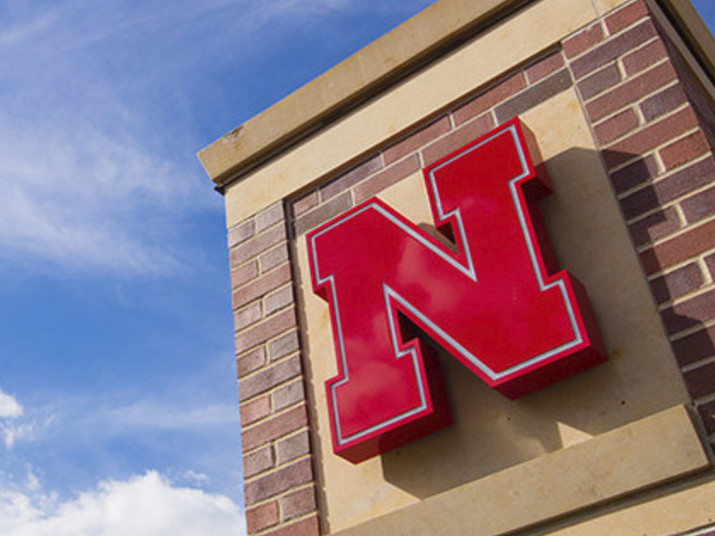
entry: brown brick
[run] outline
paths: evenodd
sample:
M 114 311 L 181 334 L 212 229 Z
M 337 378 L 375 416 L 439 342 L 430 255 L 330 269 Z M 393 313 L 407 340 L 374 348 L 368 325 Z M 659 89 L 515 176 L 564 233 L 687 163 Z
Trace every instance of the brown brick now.
M 640 105 L 641 110 L 646 121 L 649 122 L 674 110 L 687 101 L 686 95 L 681 86 L 676 84 L 667 88 L 652 96 L 644 100 Z
M 236 339 L 236 348 L 241 352 L 249 349 L 270 339 L 295 326 L 296 325 L 295 308 L 285 309 L 264 321 L 245 330 L 237 334 Z
M 709 152 L 710 148 L 708 143 L 702 132 L 699 130 L 660 149 L 659 153 L 666 169 L 671 169 L 690 161 Z
M 547 100 L 553 96 L 569 88 L 573 85 L 571 75 L 567 69 L 563 69 L 540 81 L 496 107 L 495 112 L 496 118 L 498 123 L 503 123 L 512 118 L 522 113 Z
M 679 263 L 696 256 L 712 248 L 715 244 L 715 219 L 698 227 L 689 230 L 659 245 L 649 249 L 641 253 L 641 259 L 647 273 L 652 274 L 660 270 Z
M 255 260 L 231 271 L 231 286 L 233 290 L 253 279 L 258 275 L 258 264 Z
M 711 290 L 700 294 L 687 300 L 662 311 L 661 315 L 668 333 L 675 334 L 687 329 L 695 327 L 715 318 L 715 290 Z
M 283 436 L 287 435 L 309 425 L 308 424 L 305 405 L 301 405 L 276 416 L 263 420 L 256 424 L 248 428 L 242 430 L 242 445 L 244 452 L 248 452 L 257 448 L 268 444 Z
M 261 536 L 320 536 L 320 528 L 318 518 L 317 516 L 312 516 L 286 526 L 282 526 L 278 528 L 265 533 Z
M 276 501 L 272 501 L 272 502 L 255 507 L 246 509 L 246 526 L 248 534 L 253 534 L 260 531 L 275 525 L 279 523 L 278 504 Z
M 525 73 L 527 78 L 528 83 L 532 84 L 553 73 L 563 67 L 565 63 L 562 53 L 560 51 L 556 51 L 543 58 L 540 59 L 525 69 Z
M 310 230 L 327 221 L 331 218 L 351 208 L 353 204 L 349 191 L 344 191 L 343 193 L 333 198 L 297 219 L 295 223 L 295 229 L 297 236 Z
M 264 299 L 264 307 L 266 316 L 286 307 L 294 304 L 294 294 L 292 285 L 288 285 L 268 295 Z
M 419 159 L 417 155 L 413 155 L 407 157 L 400 161 L 372 176 L 354 187 L 354 194 L 355 202 L 359 203 L 371 197 L 391 185 L 401 180 L 411 174 L 420 169 Z
M 230 251 L 231 266 L 238 266 L 246 261 L 271 248 L 282 241 L 286 240 L 286 233 L 285 226 L 281 225 L 277 225 L 266 231 L 253 237 Z
M 605 35 L 601 23 L 598 22 L 594 24 L 563 41 L 563 48 L 564 52 L 568 58 L 572 58 L 591 48 L 598 43 L 602 41 Z
M 303 459 L 291 465 L 277 469 L 271 472 L 246 483 L 245 488 L 245 496 L 246 504 L 250 505 L 296 487 L 312 482 L 313 476 L 310 459 Z
M 595 122 L 620 109 L 635 102 L 675 79 L 676 75 L 671 63 L 663 63 L 626 82 L 622 85 L 598 97 L 586 104 L 586 110 L 591 121 Z
M 247 426 L 269 415 L 271 411 L 271 401 L 269 395 L 265 395 L 244 403 L 240 405 L 240 411 L 241 423 L 243 426 Z
M 388 148 L 383 153 L 384 162 L 386 166 L 400 159 L 406 155 L 413 152 L 442 135 L 448 132 L 451 128 L 450 122 L 448 117 L 444 116 L 415 132 Z
M 584 100 L 589 100 L 605 90 L 621 82 L 621 75 L 619 70 L 615 63 L 611 63 L 600 70 L 579 81 L 578 86 L 580 92 Z
M 667 52 L 663 43 L 660 39 L 656 39 L 641 48 L 626 55 L 621 59 L 627 76 L 631 76 L 651 66 L 667 56 Z
M 684 374 L 685 383 L 693 399 L 704 397 L 715 393 L 715 361 L 694 369 L 690 370 Z
M 302 367 L 298 356 L 292 356 L 269 366 L 249 376 L 239 380 L 239 395 L 241 400 L 247 400 L 287 381 L 300 376 L 302 372 Z
M 649 40 L 657 34 L 655 28 L 650 20 L 645 21 L 602 44 L 571 62 L 571 68 L 574 76 L 578 79 L 593 71 L 635 48 Z
M 711 356 L 715 355 L 715 325 L 711 327 L 697 331 L 673 342 L 672 345 L 679 364 L 685 366 Z
M 656 182 L 652 185 L 637 191 L 621 200 L 621 206 L 626 217 L 630 219 L 687 194 L 690 191 L 715 180 L 715 162 L 710 158 L 694 164 L 682 170 Z
M 698 406 L 698 410 L 700 414 L 703 421 L 703 424 L 708 434 L 715 434 L 715 400 L 714 400 L 706 404 Z M 283 509 L 284 508 L 282 503 L 281 505 Z
M 679 220 L 675 211 L 671 206 L 664 210 L 651 214 L 629 226 L 634 243 L 635 243 L 638 247 L 674 232 L 680 228 Z
M 599 144 L 605 145 L 629 132 L 637 127 L 639 123 L 638 118 L 632 108 L 628 108 L 594 127 L 594 133 Z
M 310 453 L 309 435 L 307 430 L 304 430 L 277 442 L 276 448 L 278 464 L 281 465 L 289 461 L 306 455 Z
M 239 356 L 237 360 L 237 365 L 238 377 L 240 378 L 247 375 L 256 370 L 260 369 L 266 362 L 265 347 L 259 347 Z
M 611 180 L 617 193 L 622 193 L 646 182 L 654 178 L 658 175 L 658 167 L 653 155 L 648 155 L 638 160 L 611 174 Z
M 605 20 L 606 26 L 610 34 L 614 34 L 620 31 L 634 23 L 648 14 L 648 10 L 644 3 L 640 0 L 629 4 L 610 15 Z
M 607 164 L 611 169 L 635 157 L 643 155 L 671 139 L 697 126 L 697 119 L 690 108 L 686 108 L 649 125 L 626 138 L 610 146 L 604 153 L 604 158 Z
M 665 275 L 655 279 L 650 282 L 651 290 L 657 302 L 661 304 L 697 290 L 703 283 L 703 279 L 699 267 L 694 263 L 681 267 Z
M 274 409 L 277 411 L 281 410 L 297 403 L 305 401 L 305 394 L 302 377 L 299 379 L 289 384 L 276 389 L 271 395 Z
M 253 303 L 237 311 L 234 315 L 234 324 L 235 330 L 241 330 L 257 322 L 262 319 L 262 310 L 260 302 L 253 302 Z
M 289 264 L 285 264 L 267 273 L 252 281 L 248 284 L 236 290 L 233 294 L 233 304 L 234 308 L 239 308 L 252 301 L 261 297 L 291 280 L 291 273 Z
M 706 256 L 704 260 L 711 277 L 711 278 L 715 279 L 715 254 L 711 254 L 713 255 Z
M 519 72 L 499 82 L 463 105 L 453 111 L 452 115 L 456 125 L 461 125 L 475 118 L 495 105 L 525 88 L 527 85 L 523 72 Z
M 249 478 L 275 466 L 274 452 L 272 446 L 268 446 L 249 453 L 243 456 L 243 470 L 244 478 Z
M 699 221 L 708 217 L 715 213 L 715 188 L 711 188 L 702 192 L 696 194 L 680 202 L 680 204 L 687 222 L 692 223 Z
M 320 197 L 323 202 L 343 192 L 383 167 L 383 162 L 380 154 L 376 154 L 356 166 L 345 172 L 335 179 L 320 188 Z
M 295 217 L 299 216 L 318 205 L 319 200 L 318 191 L 314 190 L 310 192 L 292 202 L 291 207 L 292 215 Z
M 490 113 L 487 113 L 463 125 L 446 136 L 424 148 L 422 152 L 424 165 L 428 165 L 434 162 L 460 148 L 467 143 L 485 134 L 495 126 L 494 122 Z
M 316 494 L 314 486 L 312 486 L 287 494 L 280 499 L 280 507 L 282 520 L 285 521 L 313 512 L 317 509 Z
M 256 227 L 256 233 L 259 233 L 275 224 L 284 220 L 284 209 L 283 202 L 279 201 L 268 207 L 255 215 Z
M 261 273 L 265 273 L 282 263 L 287 261 L 289 258 L 289 252 L 287 242 L 263 254 L 259 257 L 260 269 Z
M 269 342 L 268 347 L 268 354 L 271 361 L 274 361 L 289 354 L 298 350 L 299 348 L 299 341 L 298 332 L 294 330 L 283 335 Z
M 255 224 L 252 218 L 239 223 L 228 230 L 228 247 L 231 248 L 243 242 L 252 236 L 253 236 L 255 228 Z

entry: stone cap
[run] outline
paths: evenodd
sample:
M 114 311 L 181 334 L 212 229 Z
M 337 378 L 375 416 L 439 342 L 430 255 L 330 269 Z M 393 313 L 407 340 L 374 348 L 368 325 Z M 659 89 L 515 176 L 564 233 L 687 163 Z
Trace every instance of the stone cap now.
M 198 155 L 201 163 L 219 191 L 307 136 L 340 117 L 440 55 L 534 0 L 439 0 L 401 25 L 373 42 L 205 148 Z M 682 0 L 656 0 L 701 64 L 711 80 L 715 80 L 715 42 L 690 2 Z

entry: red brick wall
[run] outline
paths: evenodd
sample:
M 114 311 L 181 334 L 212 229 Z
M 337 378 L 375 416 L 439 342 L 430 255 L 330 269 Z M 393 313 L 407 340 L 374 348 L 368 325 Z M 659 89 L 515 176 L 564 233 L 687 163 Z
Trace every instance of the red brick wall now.
M 250 534 L 316 535 L 319 529 L 306 400 L 287 236 L 308 230 L 372 196 L 501 123 L 574 86 L 617 197 L 690 394 L 711 440 L 715 439 L 715 247 L 715 161 L 711 151 L 712 101 L 698 86 L 672 44 L 662 36 L 642 0 L 634 1 L 563 40 L 560 44 L 474 94 L 339 174 L 289 202 L 275 205 L 230 229 L 229 235 L 241 416 L 248 529 Z

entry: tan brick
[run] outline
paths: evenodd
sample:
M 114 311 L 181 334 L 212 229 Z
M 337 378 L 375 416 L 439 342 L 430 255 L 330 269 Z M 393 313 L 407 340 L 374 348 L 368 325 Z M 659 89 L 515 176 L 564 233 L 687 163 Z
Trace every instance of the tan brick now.
M 461 125 L 478 117 L 484 112 L 500 102 L 524 89 L 527 85 L 526 79 L 523 72 L 520 71 L 497 83 L 453 111 L 452 115 L 456 125 Z
M 228 230 L 228 247 L 231 248 L 243 242 L 252 236 L 253 236 L 255 229 L 255 223 L 252 218 L 239 223 Z
M 545 101 L 555 95 L 571 87 L 573 84 L 570 73 L 566 68 L 551 75 L 535 84 L 499 105 L 495 109 L 495 114 L 498 123 L 503 123 Z
M 276 501 L 272 501 L 272 502 L 255 507 L 246 509 L 246 526 L 249 534 L 253 534 L 260 531 L 275 525 L 279 523 L 278 504 Z
M 295 221 L 295 231 L 298 236 L 314 228 L 327 221 L 333 217 L 344 212 L 353 206 L 352 198 L 349 191 L 344 191 L 342 194 L 338 195 L 311 211 L 306 213 Z
M 234 308 L 242 307 L 252 301 L 262 297 L 268 293 L 278 288 L 291 280 L 291 273 L 289 264 L 285 264 L 263 275 L 244 286 L 235 290 L 233 294 L 233 304 Z
M 385 165 L 389 165 L 437 138 L 446 133 L 452 128 L 448 117 L 444 116 L 434 121 L 428 125 L 411 134 L 395 144 L 387 148 L 383 153 Z
M 572 58 L 586 51 L 602 41 L 605 36 L 601 22 L 596 22 L 587 28 L 564 40 L 562 44 L 564 52 L 568 58 Z
M 611 169 L 635 157 L 645 154 L 671 139 L 697 126 L 697 119 L 690 108 L 686 108 L 649 125 L 626 138 L 610 146 L 604 153 L 604 160 Z
M 649 43 L 641 48 L 634 51 L 624 56 L 621 60 L 627 75 L 631 76 L 651 66 L 667 56 L 667 51 L 662 41 L 658 38 Z
M 286 231 L 284 225 L 277 225 L 266 231 L 233 248 L 230 252 L 231 266 L 238 266 L 285 240 L 286 240 Z
M 412 155 L 388 167 L 355 186 L 353 191 L 355 203 L 359 203 L 369 198 L 378 193 L 387 187 L 401 180 L 411 174 L 420 169 L 419 159 L 417 155 Z
M 265 395 L 241 404 L 240 409 L 241 425 L 247 426 L 269 415 L 271 411 L 271 398 L 269 395 Z
M 260 302 L 253 302 L 253 303 L 237 311 L 234 315 L 234 327 L 236 331 L 241 330 L 261 320 L 263 316 L 262 313 L 262 308 Z
M 261 368 L 266 362 L 266 355 L 264 347 L 258 347 L 237 357 L 237 365 L 238 377 L 240 378 L 249 374 Z
M 708 142 L 702 132 L 699 130 L 691 134 L 664 147 L 659 150 L 659 154 L 666 169 L 671 169 L 681 165 L 701 156 L 710 151 Z
M 281 520 L 286 521 L 316 511 L 317 507 L 316 496 L 316 492 L 315 487 L 312 486 L 287 494 L 280 499 Z
M 277 463 L 281 465 L 289 461 L 306 455 L 310 453 L 310 449 L 309 434 L 307 430 L 303 430 L 292 436 L 282 439 L 276 443 Z
M 271 394 L 273 406 L 276 411 L 278 411 L 305 400 L 305 393 L 302 378 L 298 380 L 277 389 Z
M 309 517 L 288 525 L 280 527 L 265 533 L 261 536 L 320 536 L 320 528 L 317 515 Z
M 639 0 L 628 4 L 606 17 L 605 23 L 609 33 L 614 34 L 620 31 L 634 23 L 649 14 L 645 3 Z
M 249 478 L 265 471 L 275 466 L 274 452 L 272 446 L 267 446 L 263 448 L 249 453 L 243 456 L 243 472 L 244 478 Z
M 347 190 L 355 184 L 361 181 L 370 175 L 376 172 L 384 166 L 381 154 L 376 154 L 345 172 L 320 188 L 320 199 L 323 202 Z
M 249 376 L 239 380 L 239 395 L 241 400 L 247 400 L 287 381 L 300 376 L 302 372 L 302 367 L 299 356 L 295 355 L 270 365 Z
M 696 290 L 703 284 L 703 279 L 699 268 L 694 262 L 675 270 L 650 282 L 651 290 L 657 302 L 660 304 L 670 301 Z
M 633 109 L 629 108 L 594 126 L 594 133 L 599 144 L 605 145 L 633 130 L 638 127 L 639 121 Z
M 613 60 L 646 42 L 657 35 L 655 28 L 650 20 L 646 20 L 627 30 L 623 33 L 601 44 L 580 57 L 571 62 L 571 69 L 576 79 L 579 79 Z
M 689 230 L 659 245 L 644 251 L 640 255 L 646 273 L 653 274 L 661 270 L 682 262 L 701 254 L 715 246 L 715 219 L 695 228 Z
M 259 447 L 266 445 L 280 438 L 307 426 L 308 424 L 305 404 L 301 405 L 276 416 L 261 421 L 257 424 L 242 430 L 242 445 L 244 452 L 248 452 Z
M 565 62 L 561 51 L 556 51 L 538 60 L 532 64 L 526 67 L 525 72 L 528 84 L 532 84 L 555 72 L 564 66 Z
M 313 478 L 313 474 L 311 464 L 309 459 L 303 459 L 291 465 L 277 469 L 247 482 L 245 486 L 245 499 L 248 506 L 260 501 L 275 496 L 292 488 L 304 485 L 310 483 Z
M 622 85 L 605 93 L 586 104 L 586 110 L 591 121 L 595 122 L 618 110 L 635 102 L 662 87 L 676 78 L 675 71 L 670 63 L 666 62 L 626 82 Z
M 495 126 L 494 120 L 489 112 L 469 122 L 464 124 L 449 134 L 437 141 L 429 145 L 422 150 L 423 161 L 426 166 L 444 157 L 463 146 L 467 143 L 485 134 Z
M 256 234 L 284 220 L 285 216 L 283 202 L 279 201 L 255 215 L 256 229 Z

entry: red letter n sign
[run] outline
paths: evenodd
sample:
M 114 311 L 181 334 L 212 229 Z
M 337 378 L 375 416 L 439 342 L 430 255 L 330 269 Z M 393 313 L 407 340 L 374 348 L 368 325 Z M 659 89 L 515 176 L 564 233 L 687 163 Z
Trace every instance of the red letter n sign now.
M 355 463 L 404 444 L 449 423 L 450 419 L 433 348 L 438 345 L 492 387 L 513 400 L 604 361 L 605 355 L 584 287 L 565 271 L 556 271 L 536 201 L 550 191 L 548 180 L 537 159 L 538 151 L 529 132 L 514 119 L 423 170 L 435 225 L 454 245 L 451 249 L 375 197 L 312 231 L 307 236 L 313 290 L 329 303 L 339 374 L 325 383 L 335 453 Z

